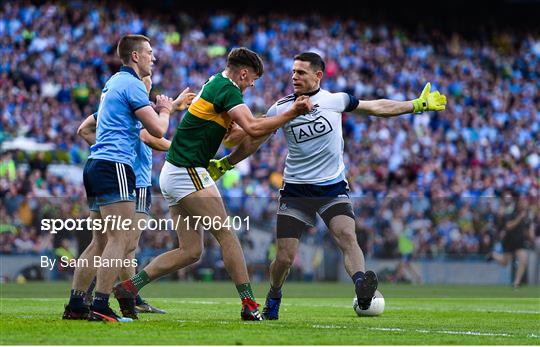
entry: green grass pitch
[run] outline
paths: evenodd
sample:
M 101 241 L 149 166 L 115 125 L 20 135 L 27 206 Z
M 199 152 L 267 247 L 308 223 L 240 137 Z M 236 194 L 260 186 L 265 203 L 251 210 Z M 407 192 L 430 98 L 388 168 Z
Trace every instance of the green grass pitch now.
M 141 294 L 152 303 L 169 311 L 166 315 L 140 314 L 140 320 L 132 323 L 92 323 L 84 321 L 62 321 L 61 316 L 70 285 L 66 282 L 52 283 L 2 284 L 0 295 L 0 344 L 41 344 L 98 345 L 102 344 L 155 345 L 279 345 L 283 344 L 304 345 L 387 345 L 391 344 L 448 345 L 540 345 L 540 287 L 525 287 L 513 292 L 509 287 L 495 286 L 422 286 L 381 284 L 380 289 L 386 300 L 386 312 L 380 317 L 357 317 L 351 306 L 353 295 L 352 283 L 286 283 L 280 321 L 242 322 L 239 317 L 240 306 L 233 283 L 189 283 L 161 281 L 146 287 Z M 259 302 L 263 303 L 267 284 L 261 284 L 254 287 Z

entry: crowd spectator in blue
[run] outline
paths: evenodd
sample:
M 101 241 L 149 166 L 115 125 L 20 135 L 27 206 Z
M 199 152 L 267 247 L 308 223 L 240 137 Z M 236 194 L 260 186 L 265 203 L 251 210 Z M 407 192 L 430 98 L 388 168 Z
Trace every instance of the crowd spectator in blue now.
M 33 155 L 30 161 L 24 153 L 3 153 L 0 165 L 0 196 L 3 221 L 1 252 L 40 252 L 39 247 L 53 247 L 52 242 L 40 242 L 41 233 L 35 220 L 43 217 L 43 209 L 54 209 L 54 198 L 70 199 L 70 208 L 62 218 L 85 214 L 83 185 L 72 184 L 70 178 L 50 173 L 47 167 L 58 162 L 83 166 L 89 147 L 75 134 L 80 122 L 97 108 L 102 84 L 121 66 L 115 55 L 115 44 L 122 35 L 129 33 L 149 35 L 160 56 L 153 78 L 155 92 L 173 95 L 179 85 L 198 86 L 224 65 L 225 53 L 233 46 L 249 46 L 264 57 L 267 72 L 244 97 L 252 110 L 263 113 L 276 97 L 290 94 L 290 57 L 301 51 L 316 51 L 328 62 L 323 88 L 349 92 L 364 99 L 386 98 L 400 100 L 412 99 L 424 81 L 432 81 L 433 87 L 449 97 L 446 112 L 374 121 L 369 118 L 344 114 L 345 159 L 349 174 L 348 178 L 358 218 L 358 228 L 366 233 L 361 239 L 369 256 L 398 258 L 398 229 L 410 236 L 415 246 L 414 256 L 431 257 L 488 254 L 499 240 L 496 220 L 503 202 L 496 198 L 508 187 L 533 201 L 539 200 L 540 155 L 538 148 L 540 129 L 540 35 L 538 31 L 494 30 L 489 35 L 444 34 L 436 30 L 416 30 L 392 24 L 310 15 L 293 16 L 269 13 L 260 17 L 222 11 L 197 17 L 181 14 L 181 26 L 161 21 L 121 4 L 110 6 L 89 2 L 60 3 L 48 1 L 38 5 L 14 2 L 5 2 L 0 18 L 0 143 L 20 136 L 31 137 L 42 143 L 53 143 L 57 149 L 46 155 Z M 279 131 L 253 156 L 237 166 L 236 177 L 222 180 L 224 196 L 233 213 L 253 216 L 271 232 L 286 151 L 284 136 Z M 140 248 L 146 252 L 170 246 L 167 237 L 149 233 L 141 239 Z M 153 182 L 155 187 L 165 155 L 155 153 Z M 156 216 L 165 216 L 164 204 L 155 203 Z M 167 135 L 171 137 L 180 118 L 173 118 Z M 397 229 L 394 223 L 398 215 L 402 225 Z

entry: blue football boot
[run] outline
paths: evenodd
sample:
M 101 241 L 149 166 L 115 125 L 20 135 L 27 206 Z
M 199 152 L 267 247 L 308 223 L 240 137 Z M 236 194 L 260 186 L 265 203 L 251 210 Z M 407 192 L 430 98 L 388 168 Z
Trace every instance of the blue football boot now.
M 279 310 L 281 302 L 281 298 L 273 298 L 267 297 L 265 302 L 265 306 L 263 310 L 263 316 L 265 320 L 278 320 L 279 316 Z

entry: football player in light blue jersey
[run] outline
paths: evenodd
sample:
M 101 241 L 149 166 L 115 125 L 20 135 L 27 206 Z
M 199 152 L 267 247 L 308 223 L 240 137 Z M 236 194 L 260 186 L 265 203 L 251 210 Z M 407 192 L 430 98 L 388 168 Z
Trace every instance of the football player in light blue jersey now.
M 95 269 L 97 279 L 95 297 L 90 310 L 84 305 L 83 299 L 93 277 L 92 271 L 75 271 L 69 303 L 64 312 L 63 319 L 86 319 L 94 321 L 130 321 L 117 315 L 109 306 L 109 298 L 114 282 L 123 266 L 133 225 L 129 225 L 130 230 L 121 230 L 127 225 L 110 221 L 134 221 L 135 213 L 135 175 L 133 169 L 136 154 L 135 149 L 140 133 L 139 120 L 150 135 L 160 138 L 167 132 L 170 113 L 178 108 L 181 101 L 180 96 L 175 100 L 163 95 L 156 96 L 156 112 L 150 104 L 145 86 L 141 79 L 150 75 L 155 58 L 148 38 L 141 35 L 126 35 L 120 39 L 117 51 L 123 65 L 119 71 L 109 79 L 103 89 L 96 121 L 96 142 L 91 148 L 91 154 L 85 166 L 83 177 L 92 219 L 101 219 L 104 230 L 93 230 L 93 241 L 80 257 L 93 261 L 95 256 L 100 256 L 101 263 L 105 265 Z
M 136 156 L 133 168 L 136 178 L 136 200 L 135 205 L 136 209 L 134 225 L 137 229 L 135 233 L 130 233 L 131 236 L 126 247 L 126 259 L 135 259 L 135 253 L 142 230 L 138 229 L 139 225 L 139 220 L 146 219 L 149 214 L 151 203 L 151 189 L 152 149 L 160 151 L 167 151 L 170 146 L 170 141 L 164 138 L 157 138 L 149 134 L 147 130 L 142 127 L 142 123 L 139 122 L 140 136 L 136 143 L 135 148 Z M 91 146 L 96 143 L 96 125 L 97 113 L 88 116 L 78 129 L 78 134 Z M 149 304 L 138 295 L 133 310 L 122 310 L 123 317 L 137 318 L 136 313 L 164 313 L 166 312 Z M 187 87 L 181 94 L 183 101 L 178 110 L 182 110 L 188 107 L 195 95 Z M 136 268 L 131 266 L 125 266 L 120 270 L 119 279 L 124 280 L 130 278 L 135 272 Z M 142 80 L 148 93 L 150 92 L 152 84 L 151 77 L 147 75 Z M 91 297 L 95 284 L 95 279 L 87 290 L 87 297 Z M 88 248 L 96 248 L 100 249 L 97 238 L 93 238 L 92 243 Z M 94 267 L 80 269 L 79 271 L 86 271 L 90 274 L 95 274 Z M 98 211 L 97 205 L 95 211 Z

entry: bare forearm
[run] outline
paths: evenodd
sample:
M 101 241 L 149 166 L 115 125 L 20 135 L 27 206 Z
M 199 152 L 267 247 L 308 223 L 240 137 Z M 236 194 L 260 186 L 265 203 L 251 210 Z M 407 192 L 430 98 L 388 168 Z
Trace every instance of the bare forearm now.
M 170 148 L 171 142 L 171 141 L 164 138 L 157 139 L 156 137 L 156 139 L 151 141 L 152 142 L 145 143 L 154 150 L 166 152 Z
M 170 108 L 164 106 L 158 107 L 160 113 L 158 113 L 149 105 L 135 111 L 135 114 L 142 123 L 145 129 L 153 136 L 160 138 L 164 136 L 168 128 L 169 122 L 170 112 Z
M 269 136 L 263 136 L 258 138 L 254 138 L 249 136 L 244 139 L 228 157 L 229 162 L 232 166 L 237 164 L 258 150 L 258 149 L 266 140 Z
M 253 118 L 249 125 L 244 129 L 248 135 L 254 138 L 258 138 L 263 137 L 272 133 L 281 127 L 296 116 L 289 110 L 279 115 L 272 117 L 257 118 Z
M 355 111 L 356 113 L 366 115 L 372 115 L 380 117 L 392 117 L 413 112 L 413 103 L 410 101 L 399 101 L 383 99 L 367 101 L 360 101 L 358 106 Z
M 155 150 L 162 151 L 164 152 L 168 150 L 171 144 L 171 141 L 162 137 L 163 138 L 158 138 L 149 134 L 149 133 L 146 129 L 142 129 L 141 132 L 140 137 L 143 142 L 150 147 Z
M 157 124 L 161 136 L 157 136 L 158 134 L 156 133 L 154 134 L 150 133 L 154 136 L 159 137 L 163 137 L 166 133 L 169 125 L 169 121 L 170 113 L 163 111 L 158 114 L 157 120 Z

